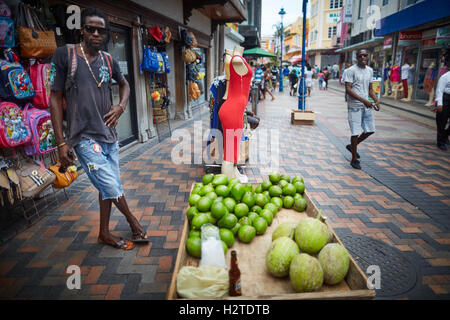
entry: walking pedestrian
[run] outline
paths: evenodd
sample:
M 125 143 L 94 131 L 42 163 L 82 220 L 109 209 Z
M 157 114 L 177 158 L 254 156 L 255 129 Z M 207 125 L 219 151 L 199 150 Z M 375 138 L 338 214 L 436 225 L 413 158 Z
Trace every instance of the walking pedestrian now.
M 310 66 L 308 64 L 305 74 L 305 84 L 307 88 L 308 96 L 310 96 L 311 92 L 312 83 L 313 71 L 312 71 Z
M 289 66 L 285 66 L 285 68 L 283 70 L 283 85 L 284 87 L 286 83 L 284 78 L 288 79 L 290 72 L 289 68 L 287 67 Z
M 436 94 L 436 108 L 432 110 L 436 113 L 437 135 L 437 147 L 444 151 L 448 150 L 446 145 L 450 144 L 449 139 L 450 131 L 450 127 L 446 127 L 450 117 L 450 71 L 448 71 L 440 77 L 437 85 Z M 450 50 L 447 50 L 445 57 L 445 65 L 447 68 L 450 67 Z
M 263 101 L 265 98 L 265 94 L 268 93 L 272 97 L 271 101 L 273 101 L 275 98 L 272 93 L 270 89 L 271 89 L 272 74 L 268 65 L 263 68 L 265 68 L 263 78 L 264 83 L 263 96 Z
M 122 189 L 118 158 L 119 147 L 115 128 L 121 116 L 125 111 L 130 91 L 130 86 L 120 70 L 119 64 L 107 53 L 101 50 L 108 38 L 109 26 L 107 14 L 96 8 L 85 8 L 81 16 L 81 43 L 59 47 L 53 53 L 51 65 L 52 76 L 51 87 L 51 103 L 50 110 L 61 166 L 67 167 L 75 162 L 74 150 L 79 160 L 81 165 L 92 183 L 99 190 L 100 224 L 98 241 L 112 246 L 119 249 L 129 250 L 134 247 L 134 242 L 149 242 L 146 233 L 138 221 L 131 213 Z M 124 214 L 131 228 L 132 234 L 132 241 L 110 234 L 109 225 L 112 203 Z M 113 78 L 118 83 L 120 100 L 117 105 L 113 105 L 111 99 L 111 82 Z M 63 132 L 63 97 L 65 97 L 67 116 L 67 128 L 64 136 Z
M 351 166 L 356 169 L 361 169 L 357 148 L 358 144 L 366 139 L 375 132 L 375 127 L 374 118 L 372 112 L 372 108 L 379 112 L 380 105 L 372 86 L 373 69 L 367 66 L 368 58 L 368 52 L 364 48 L 357 51 L 357 64 L 349 68 L 345 75 L 346 92 L 348 95 L 348 119 L 351 132 L 351 144 L 345 146 L 352 154 Z M 369 95 L 375 103 L 368 101 Z
M 292 69 L 289 75 L 290 89 L 290 96 L 294 95 L 295 97 L 296 86 L 298 81 L 298 77 L 296 71 L 293 69 Z
M 324 76 L 324 84 L 325 82 L 324 90 L 327 90 L 328 88 L 328 81 L 330 77 L 330 72 L 326 67 L 323 72 Z
M 319 90 L 323 90 L 324 74 L 322 70 L 320 70 L 318 74 Z

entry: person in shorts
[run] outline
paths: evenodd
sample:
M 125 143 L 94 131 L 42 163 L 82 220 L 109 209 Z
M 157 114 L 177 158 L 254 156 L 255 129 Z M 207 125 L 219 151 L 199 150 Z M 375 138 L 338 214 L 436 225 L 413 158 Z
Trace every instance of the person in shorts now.
M 372 87 L 373 70 L 367 65 L 368 59 L 368 52 L 364 48 L 357 51 L 357 63 L 346 70 L 344 79 L 346 89 L 348 109 L 348 119 L 351 132 L 351 144 L 345 146 L 352 154 L 351 166 L 356 169 L 361 169 L 359 158 L 360 157 L 357 151 L 357 146 L 375 132 L 375 124 L 372 109 L 379 111 L 380 105 L 376 95 Z M 373 99 L 374 103 L 369 101 L 369 96 Z
M 118 157 L 119 149 L 116 127 L 120 117 L 125 111 L 130 92 L 130 87 L 127 81 L 120 71 L 119 63 L 107 53 L 101 50 L 108 38 L 109 27 L 107 14 L 96 8 L 85 8 L 81 15 L 81 43 L 59 47 L 53 53 L 51 63 L 51 97 L 50 110 L 60 162 L 63 168 L 73 164 L 75 160 L 74 150 L 81 165 L 92 183 L 99 191 L 100 224 L 98 241 L 119 249 L 128 250 L 134 248 L 134 242 L 149 242 L 145 230 L 131 213 L 124 195 L 121 183 Z M 112 235 L 109 228 L 112 203 L 124 214 L 131 228 L 133 241 L 128 240 Z M 111 99 L 111 92 L 112 78 L 118 83 L 120 100 L 117 105 L 113 105 Z M 65 97 L 67 125 L 63 135 L 63 97 Z

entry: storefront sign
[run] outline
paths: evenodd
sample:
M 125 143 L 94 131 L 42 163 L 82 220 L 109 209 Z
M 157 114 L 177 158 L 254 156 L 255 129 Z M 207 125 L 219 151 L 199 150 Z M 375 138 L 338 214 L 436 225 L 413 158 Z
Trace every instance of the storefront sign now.
M 347 0 L 345 4 L 344 13 L 343 22 L 346 23 L 351 23 L 352 21 L 352 16 L 353 6 L 352 4 L 353 0 Z
M 398 47 L 399 46 L 407 46 L 418 43 L 422 40 L 422 32 L 420 31 L 404 31 L 399 33 Z
M 422 46 L 424 47 L 428 46 L 432 46 L 436 44 L 436 38 L 430 38 L 432 39 L 428 39 L 422 40 Z
M 327 14 L 327 22 L 328 24 L 333 23 L 337 23 L 340 17 L 340 12 L 334 12 L 336 13 L 331 13 Z
M 446 43 L 450 43 L 450 27 L 446 27 L 448 28 L 438 28 L 437 30 L 436 39 L 436 43 L 441 44 Z
M 393 36 L 391 35 L 389 36 L 385 36 L 384 39 L 384 49 L 388 49 L 392 48 L 393 38 Z

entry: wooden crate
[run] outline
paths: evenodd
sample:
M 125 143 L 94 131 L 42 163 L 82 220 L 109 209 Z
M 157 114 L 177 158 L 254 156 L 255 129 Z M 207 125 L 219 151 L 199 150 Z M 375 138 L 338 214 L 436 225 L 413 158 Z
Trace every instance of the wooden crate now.
M 242 243 L 237 239 L 226 255 L 226 261 L 229 268 L 231 250 L 237 250 L 238 262 L 241 273 L 242 297 L 224 297 L 219 299 L 251 299 L 260 300 L 265 299 L 288 300 L 311 299 L 371 299 L 375 297 L 375 291 L 367 289 L 367 277 L 351 256 L 349 270 L 345 279 L 335 286 L 323 285 L 319 291 L 306 293 L 296 293 L 288 277 L 284 278 L 276 278 L 269 274 L 265 265 L 265 255 L 270 246 L 272 234 L 278 225 L 284 222 L 297 222 L 306 216 L 317 217 L 319 212 L 317 208 L 305 190 L 304 197 L 307 202 L 307 208 L 305 212 L 300 213 L 290 209 L 281 209 L 275 217 L 272 224 L 263 235 L 255 237 L 252 242 L 248 244 Z M 167 297 L 168 300 L 181 299 L 176 293 L 176 278 L 181 266 L 199 266 L 200 259 L 193 258 L 186 252 L 185 245 L 189 231 L 188 219 L 186 217 L 173 274 Z M 323 216 L 322 219 L 331 231 L 333 235 L 333 242 L 344 245 Z
M 293 110 L 292 109 L 291 118 L 291 123 L 295 125 L 314 125 L 315 118 L 315 114 L 313 111 Z

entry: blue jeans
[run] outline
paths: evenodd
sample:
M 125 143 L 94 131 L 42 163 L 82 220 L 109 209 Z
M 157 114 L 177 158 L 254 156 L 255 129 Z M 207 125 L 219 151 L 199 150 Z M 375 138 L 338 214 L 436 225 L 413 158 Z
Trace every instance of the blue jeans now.
M 106 143 L 87 138 L 82 138 L 80 142 L 76 145 L 74 149 L 79 160 L 83 168 L 93 185 L 97 188 L 101 195 L 103 200 L 110 199 L 117 199 L 123 195 L 122 184 L 121 186 L 119 163 L 118 159 L 119 149 L 118 142 L 112 143 Z

